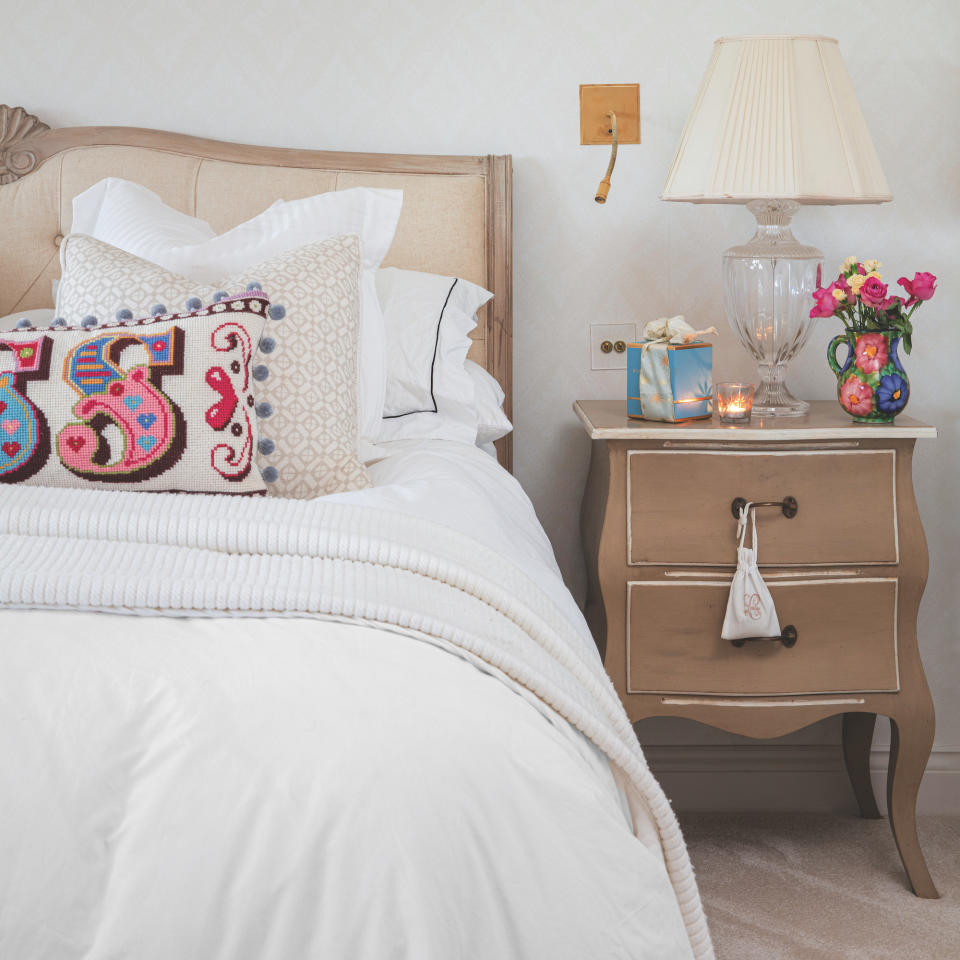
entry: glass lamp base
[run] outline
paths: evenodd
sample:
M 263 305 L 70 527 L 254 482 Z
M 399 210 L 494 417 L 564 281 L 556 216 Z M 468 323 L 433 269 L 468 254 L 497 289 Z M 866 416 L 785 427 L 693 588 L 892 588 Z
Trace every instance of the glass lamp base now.
M 747 205 L 757 220 L 757 231 L 748 243 L 731 248 L 724 253 L 724 306 L 727 319 L 740 342 L 758 362 L 760 377 L 752 410 L 758 417 L 798 417 L 808 413 L 809 403 L 795 398 L 785 383 L 786 365 L 805 345 L 814 324 L 810 317 L 811 294 L 820 284 L 822 254 L 816 248 L 799 243 L 790 230 L 790 220 L 799 207 L 795 200 L 751 200 Z
M 784 417 L 799 417 L 807 414 L 810 406 L 808 402 L 794 397 L 786 385 L 784 378 L 784 370 L 782 366 L 772 370 L 760 368 L 760 382 L 755 394 L 753 409 L 753 415 L 763 418 Z

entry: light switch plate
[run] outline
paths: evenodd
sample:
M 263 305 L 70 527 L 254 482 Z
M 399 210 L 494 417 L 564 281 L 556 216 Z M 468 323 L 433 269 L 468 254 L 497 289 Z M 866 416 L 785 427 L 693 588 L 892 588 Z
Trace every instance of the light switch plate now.
M 627 363 L 626 349 L 618 353 L 614 348 L 607 352 L 602 351 L 602 343 L 607 342 L 613 345 L 619 343 L 628 344 L 636 341 L 636 325 L 631 323 L 624 324 L 594 324 L 590 326 L 591 369 L 598 370 L 626 369 Z

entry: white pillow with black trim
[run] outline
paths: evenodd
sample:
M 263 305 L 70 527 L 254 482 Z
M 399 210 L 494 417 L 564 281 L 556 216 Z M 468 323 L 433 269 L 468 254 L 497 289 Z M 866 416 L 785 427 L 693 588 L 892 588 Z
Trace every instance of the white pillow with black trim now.
M 501 438 L 513 430 L 513 426 L 503 409 L 505 394 L 498 381 L 486 370 L 468 358 L 465 362 L 465 367 L 474 384 L 475 392 L 475 406 L 478 421 L 477 425 L 476 442 L 477 446 L 483 446 Z
M 477 324 L 476 311 L 493 296 L 490 292 L 464 279 L 385 267 L 377 272 L 376 285 L 384 317 L 387 370 L 384 411 L 377 442 L 405 439 L 451 439 L 475 444 L 478 425 L 474 380 L 464 366 L 471 341 L 469 335 Z

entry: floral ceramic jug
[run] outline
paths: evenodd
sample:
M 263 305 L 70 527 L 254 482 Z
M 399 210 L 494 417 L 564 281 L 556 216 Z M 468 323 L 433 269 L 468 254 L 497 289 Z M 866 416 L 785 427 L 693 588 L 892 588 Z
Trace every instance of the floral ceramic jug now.
M 848 330 L 830 340 L 827 350 L 828 362 L 838 380 L 838 396 L 840 404 L 857 422 L 876 423 L 892 422 L 904 408 L 909 398 L 909 381 L 900 361 L 897 350 L 902 335 L 896 330 L 883 330 L 864 332 Z M 848 346 L 848 355 L 842 366 L 837 360 L 837 349 L 842 343 Z

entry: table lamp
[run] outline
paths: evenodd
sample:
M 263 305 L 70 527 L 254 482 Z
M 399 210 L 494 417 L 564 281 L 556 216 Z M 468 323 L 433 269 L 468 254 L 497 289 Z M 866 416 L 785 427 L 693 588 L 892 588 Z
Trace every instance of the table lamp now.
M 835 38 L 814 36 L 747 36 L 718 39 L 666 180 L 661 199 L 697 203 L 742 203 L 757 217 L 757 232 L 747 243 L 729 248 L 723 256 L 724 312 L 737 337 L 758 363 L 760 381 L 752 410 L 758 416 L 803 416 L 810 404 L 793 396 L 785 383 L 786 366 L 807 341 L 814 322 L 809 317 L 813 291 L 820 285 L 822 252 L 796 241 L 789 224 L 801 204 L 882 203 L 892 198 Z

